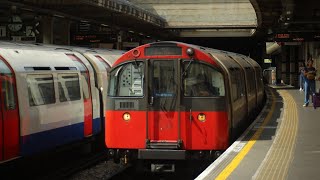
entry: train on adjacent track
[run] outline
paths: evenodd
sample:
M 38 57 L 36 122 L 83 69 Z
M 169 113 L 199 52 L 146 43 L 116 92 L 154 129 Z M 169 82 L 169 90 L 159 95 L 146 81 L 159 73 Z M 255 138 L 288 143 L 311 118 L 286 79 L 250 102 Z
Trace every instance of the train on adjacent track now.
M 111 65 L 124 52 L 122 51 L 107 49 L 95 49 L 61 46 L 38 44 L 29 44 L 5 42 L 0 42 L 0 125 L 0 164 L 6 164 L 22 157 L 29 157 L 61 147 L 68 146 L 74 143 L 90 143 L 99 141 L 104 147 L 104 114 L 106 102 L 107 91 L 107 75 Z
M 110 154 L 117 162 L 121 159 L 127 162 L 143 162 L 152 172 L 165 167 L 167 171 L 174 171 L 174 162 L 178 160 L 213 159 L 220 155 L 241 132 L 246 128 L 262 106 L 264 101 L 264 88 L 261 69 L 257 62 L 249 57 L 243 55 L 184 43 L 167 41 L 169 42 L 157 42 L 136 47 L 122 55 L 114 64 L 110 72 L 106 111 L 105 142 Z

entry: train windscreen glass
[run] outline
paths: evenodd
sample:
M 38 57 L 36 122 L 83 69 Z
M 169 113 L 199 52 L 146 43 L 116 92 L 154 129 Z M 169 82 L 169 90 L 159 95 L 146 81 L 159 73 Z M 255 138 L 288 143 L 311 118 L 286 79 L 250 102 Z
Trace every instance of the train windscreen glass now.
M 152 78 L 153 88 L 153 95 L 156 97 L 172 97 L 175 95 L 177 84 L 175 81 L 175 72 L 174 61 L 166 61 L 162 60 L 160 61 L 154 61 L 153 66 L 153 74 Z
M 194 60 L 191 64 L 190 61 L 186 61 L 182 64 L 185 72 L 183 75 L 183 84 L 184 96 L 189 97 L 208 97 L 221 96 L 225 96 L 225 92 L 223 76 L 221 72 L 220 72 L 216 69 L 208 65 L 202 63 L 194 62 Z
M 135 97 L 144 95 L 143 86 L 144 82 L 144 62 L 135 61 L 134 62 L 128 63 L 120 66 L 114 69 L 110 74 L 108 93 L 109 96 L 118 96 L 122 97 L 131 96 Z

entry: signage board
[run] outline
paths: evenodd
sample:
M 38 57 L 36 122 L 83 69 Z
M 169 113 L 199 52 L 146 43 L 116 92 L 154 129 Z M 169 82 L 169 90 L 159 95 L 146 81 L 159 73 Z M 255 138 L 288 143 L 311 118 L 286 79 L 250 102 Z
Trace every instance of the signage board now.
M 272 63 L 272 59 L 264 59 L 264 63 L 267 64 L 268 64 Z

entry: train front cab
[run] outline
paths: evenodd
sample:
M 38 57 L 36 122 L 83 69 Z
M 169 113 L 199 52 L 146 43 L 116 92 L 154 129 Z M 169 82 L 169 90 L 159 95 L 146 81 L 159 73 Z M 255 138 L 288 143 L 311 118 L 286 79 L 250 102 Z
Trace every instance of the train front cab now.
M 106 116 L 106 144 L 113 156 L 117 158 L 122 156 L 129 159 L 168 160 L 197 159 L 203 157 L 210 157 L 229 147 L 229 127 L 224 73 L 220 66 L 210 56 L 196 47 L 191 47 L 184 44 L 170 43 L 156 43 L 154 44 L 141 46 L 124 54 L 116 63 L 110 74 Z M 207 86 L 203 88 L 203 83 Z

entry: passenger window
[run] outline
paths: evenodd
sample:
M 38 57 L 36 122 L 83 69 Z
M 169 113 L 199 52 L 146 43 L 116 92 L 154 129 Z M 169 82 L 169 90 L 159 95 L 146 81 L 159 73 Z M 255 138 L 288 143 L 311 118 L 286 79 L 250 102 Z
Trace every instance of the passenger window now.
M 261 69 L 257 68 L 256 69 L 257 75 L 256 79 L 257 83 L 257 89 L 260 91 L 264 90 L 263 89 L 263 83 L 261 79 L 262 79 L 262 74 Z
M 223 76 L 221 72 L 213 67 L 208 65 L 196 62 L 185 61 L 183 65 L 183 72 L 185 72 L 183 75 L 183 82 L 184 96 L 199 97 L 225 96 L 225 89 Z
M 58 78 L 59 94 L 59 98 L 60 102 L 71 101 L 80 100 L 81 98 L 80 89 L 79 78 L 78 74 L 58 74 Z
M 231 70 L 230 68 L 231 76 L 231 80 L 232 88 L 231 86 L 232 97 L 233 101 L 236 101 L 241 98 L 241 94 L 242 95 L 244 91 L 243 80 L 243 76 L 242 76 L 239 68 L 232 68 Z
M 237 81 L 236 73 L 233 68 L 230 72 L 232 73 L 230 73 L 231 75 L 231 84 L 232 100 L 235 101 L 238 99 Z
M 254 85 L 255 85 L 254 83 L 255 77 L 253 69 L 249 68 L 246 68 L 247 73 L 248 85 L 248 94 L 250 94 L 254 93 L 255 89 Z
M 250 82 L 252 83 L 250 83 L 251 87 L 251 91 L 254 95 L 256 87 L 255 86 L 255 81 L 257 77 L 255 77 L 255 74 L 253 69 L 251 69 L 251 76 L 250 74 L 251 78 Z
M 49 104 L 55 103 L 55 95 L 53 77 L 52 75 L 28 75 L 27 78 L 28 89 L 29 101 L 29 105 L 31 106 L 35 106 Z

